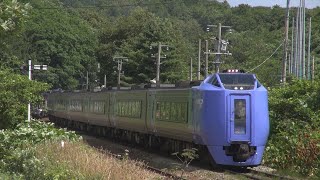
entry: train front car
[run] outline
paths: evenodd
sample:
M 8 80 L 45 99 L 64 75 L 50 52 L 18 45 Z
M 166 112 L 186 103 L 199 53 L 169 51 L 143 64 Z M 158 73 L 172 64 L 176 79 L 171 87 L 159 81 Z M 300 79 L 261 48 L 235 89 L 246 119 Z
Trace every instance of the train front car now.
M 194 116 L 198 116 L 198 120 L 194 122 L 195 128 L 195 132 L 198 136 L 198 141 L 207 147 L 216 164 L 220 165 L 241 166 L 245 167 L 256 166 L 261 164 L 263 154 L 269 133 L 268 99 L 267 90 L 259 83 L 254 74 L 241 73 L 237 70 L 231 70 L 226 73 L 220 73 L 214 74 L 206 79 L 198 88 L 194 89 Z

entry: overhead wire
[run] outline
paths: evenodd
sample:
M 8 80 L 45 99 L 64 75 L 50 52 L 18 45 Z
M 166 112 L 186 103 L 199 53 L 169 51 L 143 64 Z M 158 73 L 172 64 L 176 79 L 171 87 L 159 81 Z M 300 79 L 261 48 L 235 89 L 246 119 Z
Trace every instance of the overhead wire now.
M 247 72 L 251 72 L 258 68 L 270 59 L 277 51 L 284 43 L 284 39 L 281 43 L 272 54 L 261 63 L 257 66 Z
M 84 6 L 66 6 L 66 5 L 59 7 L 32 7 L 35 9 L 41 9 L 45 10 L 56 9 L 86 9 L 103 8 L 118 8 L 129 7 L 146 6 L 151 6 L 164 5 L 177 4 L 182 3 L 186 3 L 183 1 L 178 1 L 173 0 L 165 2 L 149 3 L 140 3 L 130 4 L 106 5 L 102 5 Z M 212 2 L 208 1 L 207 3 L 202 3 L 203 5 L 208 6 L 213 5 Z M 112 3 L 117 3 L 117 1 L 113 1 Z
M 129 7 L 146 6 L 153 6 L 169 4 L 176 3 L 173 1 L 169 2 L 153 3 L 139 4 L 141 3 L 136 4 L 132 4 L 112 5 L 104 5 L 86 6 L 72 6 L 54 7 L 34 7 L 34 9 L 41 9 L 45 10 L 56 9 L 87 9 L 102 8 L 106 8 Z
M 34 7 L 34 9 L 50 10 L 51 9 L 88 9 L 101 8 L 105 8 L 128 7 L 146 6 L 147 6 L 166 5 L 174 3 L 177 3 L 173 1 L 169 2 L 152 3 L 142 4 L 132 4 L 114 5 L 110 5 L 86 6 L 72 6 L 54 7 Z M 247 72 L 251 72 L 258 68 L 269 60 L 277 51 L 284 43 L 284 39 L 281 43 L 271 55 L 261 63 L 257 66 Z

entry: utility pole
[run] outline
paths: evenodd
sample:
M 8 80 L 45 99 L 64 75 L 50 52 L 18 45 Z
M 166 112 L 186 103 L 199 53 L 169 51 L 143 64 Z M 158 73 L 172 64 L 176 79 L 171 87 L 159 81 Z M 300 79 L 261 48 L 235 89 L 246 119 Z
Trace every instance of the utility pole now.
M 197 80 L 200 80 L 200 73 L 201 63 L 200 65 L 201 59 L 201 39 L 199 39 L 199 43 L 198 56 L 198 63 L 197 76 Z
M 156 87 L 159 88 L 160 88 L 160 73 L 161 57 L 161 42 L 159 42 L 158 45 L 158 52 L 157 56 L 156 71 Z
M 292 61 L 291 63 L 291 55 L 289 52 L 288 57 L 288 73 L 291 74 L 291 69 L 290 69 Z
M 295 63 L 295 76 L 298 77 L 299 77 L 299 7 L 297 10 L 296 19 L 295 34 L 295 51 L 294 55 Z
M 32 80 L 31 73 L 32 65 L 31 60 L 28 60 L 28 77 L 30 81 Z M 31 105 L 29 101 L 28 106 L 28 114 L 27 121 L 30 122 L 31 116 Z
M 299 77 L 301 80 L 304 76 L 303 74 L 304 68 L 303 70 L 304 66 L 303 68 L 304 62 L 303 62 L 304 60 L 304 51 L 303 47 L 304 49 L 303 40 L 304 38 L 303 21 L 304 23 L 303 18 L 303 0 L 300 0 L 299 15 L 299 68 L 300 66 L 299 71 Z
M 218 52 L 216 62 L 214 62 L 215 66 L 215 72 L 219 73 L 217 72 L 219 72 L 219 68 L 221 61 L 220 63 L 221 54 L 220 56 L 221 48 L 221 23 L 219 23 L 219 27 L 218 42 L 218 50 L 217 50 Z
M 117 71 L 118 69 L 117 76 L 117 88 L 119 91 L 120 87 L 120 79 L 122 68 L 123 60 L 128 61 L 128 58 L 126 57 L 115 56 L 117 57 L 113 57 L 113 61 L 117 61 Z
M 290 73 L 293 74 L 295 73 L 295 67 L 294 69 L 295 65 L 294 52 L 294 30 L 295 24 L 294 26 L 295 22 L 295 19 L 293 15 L 292 22 L 292 26 L 291 41 L 291 66 L 289 67 L 290 69 Z
M 303 26 L 303 43 L 302 56 L 303 54 L 302 60 L 303 64 L 302 62 L 303 70 L 303 76 L 302 76 L 304 80 L 306 77 L 306 60 L 305 56 L 306 52 L 306 36 L 304 35 L 306 35 L 305 31 L 306 33 L 305 28 L 306 28 L 305 23 L 305 0 L 301 0 L 303 1 L 303 9 L 302 7 L 303 12 L 302 16 L 303 20 L 302 22 Z
M 206 50 L 205 55 L 205 79 L 208 75 L 208 58 L 209 54 L 208 49 L 208 40 L 205 40 L 205 46 Z
M 284 49 L 283 53 L 282 68 L 282 82 L 284 86 L 286 82 L 286 68 L 287 52 L 288 37 L 288 33 L 289 17 L 289 6 L 290 0 L 287 0 L 286 14 L 285 19 L 285 32 Z
M 107 79 L 106 75 L 104 75 L 104 86 L 106 89 L 106 83 Z
M 90 72 L 86 71 L 86 91 L 88 91 L 89 85 L 88 86 L 89 80 L 89 73 Z
M 162 47 L 167 47 L 167 51 L 169 47 L 168 45 L 161 44 L 161 42 L 158 42 L 158 50 L 156 62 L 156 87 L 159 88 L 160 88 L 160 72 L 161 58 L 166 58 L 166 56 L 161 56 Z M 152 46 L 155 46 L 155 44 L 151 44 L 150 49 L 152 49 Z M 152 57 L 156 57 L 154 56 L 152 55 Z
M 32 80 L 32 61 L 30 60 L 28 60 L 28 77 L 30 81 Z M 47 65 L 34 65 L 34 68 L 33 69 L 36 70 L 47 70 Z M 27 121 L 30 122 L 31 118 L 31 105 L 32 104 L 28 103 L 28 114 Z
M 312 80 L 314 80 L 315 64 L 315 58 L 313 55 L 312 66 Z
M 310 57 L 311 59 L 311 53 L 310 55 L 311 51 L 311 27 L 312 23 L 311 25 L 312 21 L 311 23 L 312 18 L 310 16 L 309 23 L 309 27 L 308 34 L 309 32 L 308 39 L 308 61 L 307 65 L 308 63 L 307 68 L 308 66 L 307 75 L 307 79 L 311 79 L 310 66 L 311 66 L 310 61 L 311 63 Z
M 218 48 L 216 53 L 213 53 L 207 52 L 208 54 L 212 54 L 216 55 L 216 59 L 215 62 L 213 62 L 215 66 L 215 72 L 218 73 L 219 73 L 220 69 L 219 69 L 221 62 L 221 55 L 232 55 L 232 54 L 228 52 L 230 51 L 226 51 L 226 47 L 228 43 L 228 41 L 226 41 L 222 40 L 222 28 L 229 28 L 227 29 L 231 30 L 231 26 L 224 26 L 219 23 L 218 28 Z M 207 25 L 207 31 L 209 31 L 209 27 L 217 27 L 217 25 Z M 226 52 L 221 52 L 221 50 L 224 51 Z
M 190 81 L 194 80 L 192 78 L 192 73 L 193 65 L 192 58 L 190 58 L 190 73 L 189 71 L 190 75 L 189 73 L 190 77 L 190 79 L 189 77 Z

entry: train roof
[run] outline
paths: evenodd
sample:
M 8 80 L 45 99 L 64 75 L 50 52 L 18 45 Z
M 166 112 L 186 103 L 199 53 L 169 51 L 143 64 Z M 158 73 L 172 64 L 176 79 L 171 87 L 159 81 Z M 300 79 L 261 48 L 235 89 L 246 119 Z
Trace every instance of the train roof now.
M 225 70 L 220 73 L 215 73 L 208 76 L 205 80 L 185 81 L 180 81 L 174 84 L 160 84 L 159 88 L 156 87 L 156 84 L 143 84 L 133 85 L 129 87 L 120 87 L 118 90 L 118 87 L 98 87 L 93 89 L 89 91 L 85 90 L 81 90 L 65 91 L 61 89 L 52 90 L 51 93 L 72 92 L 76 92 L 80 93 L 87 92 L 96 92 L 119 91 L 128 91 L 135 90 L 158 89 L 187 89 L 200 86 L 202 84 L 211 84 L 218 87 L 223 87 L 226 89 L 232 89 L 238 88 L 237 86 L 241 85 L 239 88 L 242 88 L 242 86 L 247 86 L 247 89 L 254 89 L 255 86 L 260 87 L 261 85 L 257 80 L 254 74 L 249 73 L 245 73 L 243 70 L 239 70 L 235 69 L 236 70 Z
M 120 89 L 119 89 L 116 87 L 112 87 L 102 88 L 98 87 L 94 89 L 89 91 L 85 90 L 63 90 L 59 88 L 60 89 L 51 90 L 51 93 L 73 92 L 81 93 L 86 92 L 102 92 L 111 91 L 115 91 L 138 90 L 155 89 L 185 89 L 190 88 L 195 86 L 199 86 L 201 84 L 202 80 L 199 80 L 195 81 L 180 81 L 175 84 L 160 84 L 160 88 L 156 88 L 156 84 L 144 84 L 134 85 L 130 87 L 120 87 Z

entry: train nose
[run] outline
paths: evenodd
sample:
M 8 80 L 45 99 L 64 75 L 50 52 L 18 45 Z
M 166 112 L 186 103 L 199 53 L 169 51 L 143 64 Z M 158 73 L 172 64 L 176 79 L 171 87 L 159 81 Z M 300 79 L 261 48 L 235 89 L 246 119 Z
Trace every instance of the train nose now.
M 223 149 L 225 150 L 225 154 L 228 156 L 233 156 L 233 161 L 236 162 L 244 162 L 256 153 L 256 147 L 254 146 L 249 146 L 249 144 L 243 143 L 239 143 L 235 144 L 231 144 L 231 146 L 224 146 Z

